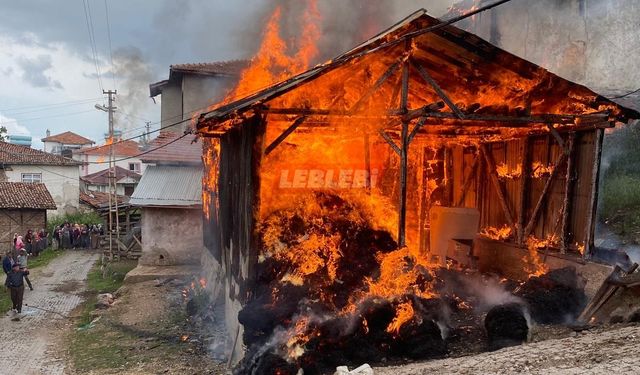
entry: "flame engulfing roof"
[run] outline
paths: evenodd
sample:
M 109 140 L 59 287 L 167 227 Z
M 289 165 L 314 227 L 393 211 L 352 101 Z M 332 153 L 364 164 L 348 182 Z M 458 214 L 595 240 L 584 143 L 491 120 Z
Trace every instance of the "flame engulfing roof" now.
M 425 10 L 419 10 L 402 21 L 362 44 L 332 60 L 241 99 L 217 107 L 201 116 L 198 125 L 200 131 L 217 133 L 226 131 L 230 125 L 230 120 L 260 111 L 269 113 L 315 115 L 339 114 L 349 116 L 354 114 L 354 106 L 361 98 L 387 104 L 380 116 L 398 109 L 397 88 L 400 84 L 402 72 L 400 65 L 409 62 L 408 109 L 417 117 L 424 116 L 437 119 L 441 124 L 464 116 L 467 121 L 491 121 L 492 117 L 533 118 L 545 123 L 579 123 L 575 116 L 598 115 L 605 120 L 625 121 L 630 118 L 640 118 L 640 114 L 616 104 L 585 87 L 561 78 L 534 64 L 498 48 L 478 37 L 451 25 L 439 27 L 440 21 L 427 15 Z M 448 111 L 438 111 L 444 106 L 443 101 L 447 102 Z M 525 121 L 526 126 L 537 121 Z M 369 90 L 374 93 L 365 98 Z M 370 110 L 366 115 L 377 114 Z
M 29 209 L 43 209 L 54 210 L 57 208 L 54 200 L 44 184 L 40 183 L 5 182 L 0 182 L 0 208 L 7 209 L 18 209 L 22 208 Z

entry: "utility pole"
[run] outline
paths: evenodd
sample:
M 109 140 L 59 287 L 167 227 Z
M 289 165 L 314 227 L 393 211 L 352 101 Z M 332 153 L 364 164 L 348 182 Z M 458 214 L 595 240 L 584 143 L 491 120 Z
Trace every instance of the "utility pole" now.
M 109 146 L 109 170 L 108 174 L 109 188 L 109 253 L 109 260 L 113 262 L 114 256 L 113 240 L 114 222 L 113 216 L 115 213 L 116 249 L 119 245 L 119 222 L 116 177 L 116 170 L 115 165 L 113 144 L 114 142 L 114 120 L 113 116 L 116 108 L 113 104 L 115 100 L 114 96 L 118 93 L 116 90 L 103 91 L 103 94 L 108 95 L 108 105 L 107 109 L 108 113 L 109 136 L 108 140 Z
M 147 146 L 149 141 L 149 135 L 151 123 L 150 121 L 147 121 L 145 127 L 145 133 L 143 138 L 144 140 L 144 145 Z

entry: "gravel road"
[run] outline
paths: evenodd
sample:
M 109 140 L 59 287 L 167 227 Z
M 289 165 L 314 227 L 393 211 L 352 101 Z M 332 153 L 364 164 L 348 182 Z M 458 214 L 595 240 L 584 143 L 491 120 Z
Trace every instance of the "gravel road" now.
M 542 341 L 466 357 L 454 358 L 375 369 L 375 375 L 457 374 L 550 374 L 640 374 L 640 325 L 610 328 L 606 330 L 598 329 L 577 333 L 572 337 Z
M 53 349 L 60 339 L 59 333 L 71 326 L 70 320 L 64 317 L 81 303 L 87 274 L 100 255 L 81 251 L 67 251 L 67 253 L 55 259 L 45 267 L 34 270 L 30 276 L 35 291 L 25 290 L 21 321 L 11 321 L 12 313 L 2 314 L 0 318 L 0 342 L 2 346 L 0 353 L 0 374 L 33 375 L 39 374 L 56 375 L 64 374 L 64 363 L 62 358 L 57 358 Z

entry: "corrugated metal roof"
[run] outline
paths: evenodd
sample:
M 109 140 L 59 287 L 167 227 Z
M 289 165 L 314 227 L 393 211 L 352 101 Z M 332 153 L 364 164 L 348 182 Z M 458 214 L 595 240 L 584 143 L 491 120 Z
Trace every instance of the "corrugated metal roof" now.
M 190 167 L 164 166 L 161 165 L 157 166 L 148 166 L 145 170 L 139 183 L 130 199 L 130 204 L 138 206 L 194 206 L 202 204 L 202 183 L 203 171 L 202 167 Z

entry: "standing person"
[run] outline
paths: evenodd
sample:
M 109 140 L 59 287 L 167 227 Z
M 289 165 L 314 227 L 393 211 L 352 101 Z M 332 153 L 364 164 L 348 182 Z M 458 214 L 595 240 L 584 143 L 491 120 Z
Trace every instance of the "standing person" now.
M 12 252 L 11 250 L 7 250 L 5 254 L 5 256 L 2 261 L 3 269 L 6 275 L 7 274 L 12 271 L 11 270 L 14 263 L 15 263 L 12 256 Z
M 23 239 L 25 246 L 25 248 L 28 254 L 31 254 L 33 250 L 32 245 L 33 247 L 33 234 L 31 229 L 29 229 Z
M 43 228 L 42 228 L 39 233 L 40 238 L 41 242 L 41 252 L 49 247 L 48 235 L 50 234 Z
M 53 237 L 55 244 L 55 246 L 57 250 L 61 250 L 62 249 L 61 232 L 61 226 L 55 226 L 54 228 Z
M 65 223 L 63 227 L 62 228 L 61 239 L 62 237 L 62 245 L 63 249 L 67 249 L 71 247 L 71 229 L 69 225 L 69 223 Z
M 25 248 L 25 245 L 22 236 L 17 236 L 15 244 L 15 248 L 14 246 L 16 252 L 19 252 L 20 250 Z
M 28 255 L 25 250 L 26 249 L 21 249 L 16 262 L 19 266 L 20 271 L 24 272 L 25 273 L 24 278 L 25 279 L 30 290 L 33 291 L 33 288 L 29 278 L 28 279 L 29 271 L 27 267 L 28 259 Z
M 21 271 L 18 263 L 14 263 L 12 267 L 12 271 L 7 274 L 7 279 L 6 284 L 10 291 L 11 301 L 12 299 L 13 310 L 19 314 L 21 313 L 23 299 L 24 293 L 24 282 L 25 272 Z
M 82 248 L 85 249 L 89 248 L 90 243 L 89 234 L 89 230 L 88 225 L 83 224 L 81 227 L 81 236 L 80 234 Z
M 98 226 L 97 225 L 93 225 L 91 229 L 91 248 L 94 249 L 98 249 L 100 241 L 100 230 Z
M 80 247 L 80 240 L 81 232 L 79 224 L 76 223 L 73 228 L 72 237 L 72 245 L 73 249 Z
M 34 238 L 32 246 L 32 254 L 35 258 L 36 257 L 39 255 L 41 248 L 42 243 L 41 240 L 40 236 L 38 232 L 37 232 L 34 234 Z

